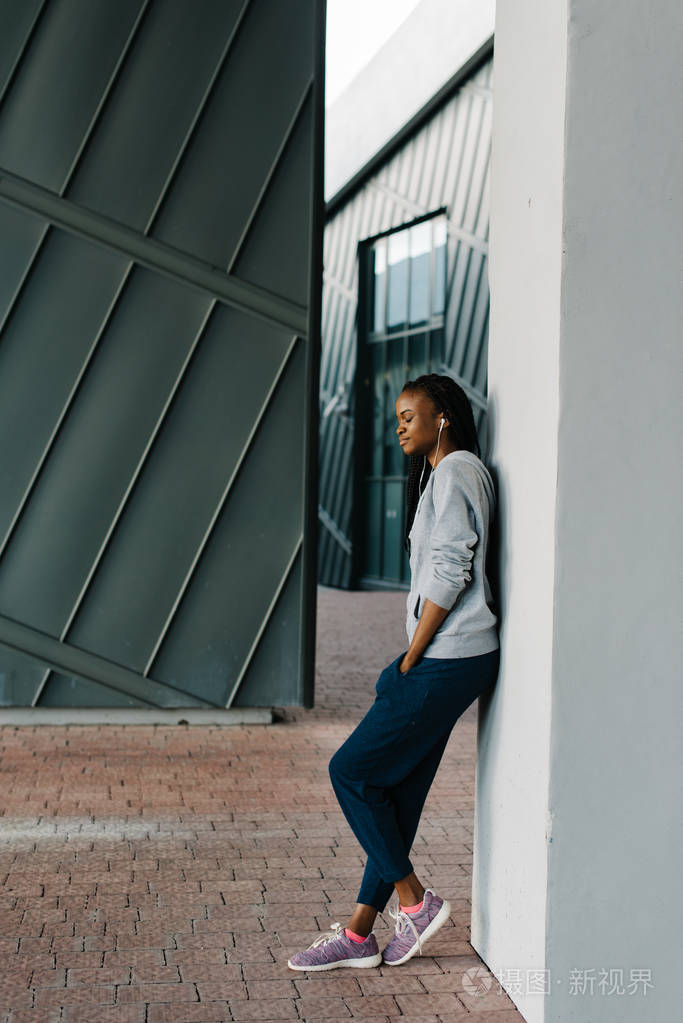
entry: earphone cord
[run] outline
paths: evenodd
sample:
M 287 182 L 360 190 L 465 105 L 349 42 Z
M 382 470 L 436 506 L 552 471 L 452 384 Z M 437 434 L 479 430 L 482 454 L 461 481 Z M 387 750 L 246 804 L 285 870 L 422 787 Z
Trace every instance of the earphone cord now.
M 444 424 L 444 420 L 442 416 L 440 425 L 437 443 L 437 447 L 435 457 L 434 470 L 436 467 L 437 463 L 441 432 Z M 426 468 L 426 456 L 425 454 L 423 464 L 423 468 L 420 481 L 420 494 L 422 491 L 422 483 L 424 475 L 424 471 Z

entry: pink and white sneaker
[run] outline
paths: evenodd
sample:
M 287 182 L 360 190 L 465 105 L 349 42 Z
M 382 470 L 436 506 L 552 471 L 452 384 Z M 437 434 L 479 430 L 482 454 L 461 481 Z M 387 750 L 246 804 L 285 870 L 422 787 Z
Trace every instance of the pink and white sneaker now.
M 396 921 L 395 932 L 382 954 L 382 963 L 388 965 L 400 965 L 416 954 L 423 955 L 423 944 L 448 920 L 451 910 L 451 905 L 428 888 L 424 892 L 422 909 L 415 913 L 406 913 L 399 908 L 394 913 L 390 908 L 389 913 Z
M 342 967 L 370 968 L 381 965 L 382 958 L 375 934 L 371 932 L 363 942 L 355 942 L 346 935 L 339 922 L 335 922 L 331 930 L 320 935 L 306 950 L 296 953 L 286 963 L 292 970 L 309 971 L 319 971 Z

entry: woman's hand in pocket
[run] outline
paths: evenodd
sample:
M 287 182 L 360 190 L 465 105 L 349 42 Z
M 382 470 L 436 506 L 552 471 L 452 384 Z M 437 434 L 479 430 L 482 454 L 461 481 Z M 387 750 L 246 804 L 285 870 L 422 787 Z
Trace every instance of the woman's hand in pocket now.
M 415 666 L 419 662 L 419 658 L 413 658 L 408 651 L 403 657 L 398 667 L 400 674 L 405 674 Z

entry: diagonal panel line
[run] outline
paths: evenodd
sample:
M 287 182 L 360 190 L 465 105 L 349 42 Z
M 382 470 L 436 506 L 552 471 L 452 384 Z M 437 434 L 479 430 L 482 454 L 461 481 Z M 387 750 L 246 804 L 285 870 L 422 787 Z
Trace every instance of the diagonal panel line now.
M 76 396 L 88 367 L 92 360 L 107 327 L 124 287 L 133 264 L 129 265 L 108 308 L 74 383 L 50 436 L 36 466 L 0 546 L 0 559 L 2 558 L 45 465 L 48 457 Z
M 235 278 L 199 259 L 174 247 L 150 238 L 105 216 L 86 209 L 0 167 L 0 199 L 49 221 L 56 226 L 121 254 L 157 272 L 279 327 L 291 330 L 305 339 L 308 333 L 307 309 L 266 289 Z
M 34 628 L 15 621 L 4 615 L 0 615 L 0 645 L 47 664 L 55 671 L 87 681 L 94 681 L 118 692 L 133 696 L 152 706 L 207 706 L 214 707 L 219 705 L 185 692 L 176 687 L 140 675 L 121 665 L 86 650 L 62 643 L 57 639 Z
M 458 374 L 448 365 L 444 363 L 440 367 L 439 372 L 449 376 L 460 385 L 467 395 L 470 401 L 485 412 L 488 412 L 488 401 L 486 395 L 473 387 L 471 381 L 466 380 Z
M 296 559 L 303 545 L 303 532 L 297 542 L 280 581 L 273 595 L 262 622 L 253 641 L 226 703 L 226 708 L 231 707 L 264 633 L 269 623 L 280 595 L 288 579 Z
M 319 520 L 327 530 L 336 542 L 345 552 L 349 557 L 352 553 L 352 544 L 350 540 L 344 533 L 333 518 L 321 504 L 318 504 L 318 516 Z
M 428 209 L 379 181 L 373 180 L 367 183 L 374 191 L 388 196 L 407 211 L 416 215 L 421 215 L 427 213 Z M 470 247 L 487 255 L 489 248 L 487 241 L 467 231 L 446 217 L 448 232 Z
M 207 544 L 233 485 L 271 401 L 274 393 L 283 376 L 299 338 L 296 334 L 292 339 L 279 368 L 257 415 L 230 477 L 202 538 L 165 623 L 155 644 L 143 673 L 146 677 L 150 670 L 180 605 L 204 550 Z
M 332 275 L 329 271 L 325 270 L 323 274 L 323 278 L 325 285 L 337 291 L 349 302 L 354 303 L 358 301 L 358 296 L 357 291 L 347 287 L 342 281 Z
M 101 114 L 121 71 L 151 0 L 144 0 L 132 26 L 127 39 L 106 85 L 64 180 L 58 193 L 48 193 L 62 197 L 68 187 Z M 45 225 L 4 316 L 0 324 L 0 335 L 1 335 L 19 300 L 36 264 L 50 229 L 50 224 Z M 24 180 L 16 175 L 12 175 L 19 180 Z M 37 189 L 43 186 L 34 185 Z
M 74 605 L 60 635 L 60 641 L 64 642 L 89 588 L 132 493 L 167 416 L 169 410 L 180 388 L 216 305 L 215 300 L 209 307 L 188 351 L 182 366 L 171 389 L 164 405 L 116 511 L 112 519 Z M 32 700 L 33 706 L 40 696 L 49 678 L 50 673 L 49 669 L 40 681 Z
M 42 0 L 42 2 L 37 10 L 32 24 L 27 32 L 14 63 L 6 80 L 5 85 L 0 93 L 0 108 L 12 86 L 18 70 L 29 47 L 32 41 L 39 23 L 47 6 L 48 0 Z
M 228 36 L 227 40 L 205 90 L 198 104 L 185 136 L 181 144 L 162 188 L 147 225 L 144 230 L 145 235 L 149 232 L 165 198 L 169 188 L 188 149 L 193 136 L 227 60 L 243 23 L 252 0 L 244 0 L 243 5 Z
M 290 141 L 298 121 L 305 107 L 307 99 L 312 92 L 315 78 L 311 77 L 301 96 L 275 156 L 271 166 L 266 175 L 253 207 L 248 217 L 233 254 L 228 264 L 227 273 L 231 272 L 237 260 L 275 174 Z

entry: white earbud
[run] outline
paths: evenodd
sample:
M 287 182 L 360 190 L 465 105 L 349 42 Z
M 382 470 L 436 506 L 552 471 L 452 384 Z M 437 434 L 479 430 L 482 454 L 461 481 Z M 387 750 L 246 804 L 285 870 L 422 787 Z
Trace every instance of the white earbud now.
M 440 443 L 440 439 L 441 431 L 445 423 L 445 419 L 443 416 L 440 421 L 439 433 L 438 434 L 437 447 L 435 455 L 435 459 L 434 468 L 436 468 L 439 447 Z M 424 475 L 424 471 L 426 468 L 426 456 L 424 456 L 423 469 L 420 480 L 419 489 L 422 490 L 422 482 Z
M 445 423 L 445 420 L 442 416 L 440 423 L 438 438 L 437 443 L 437 447 L 435 455 L 434 468 L 436 468 L 439 447 L 440 443 L 440 439 L 441 431 Z

